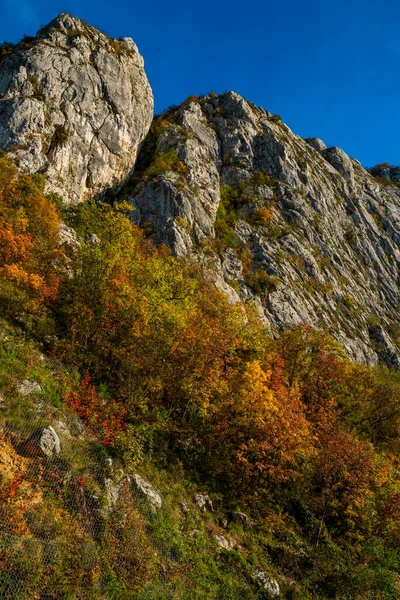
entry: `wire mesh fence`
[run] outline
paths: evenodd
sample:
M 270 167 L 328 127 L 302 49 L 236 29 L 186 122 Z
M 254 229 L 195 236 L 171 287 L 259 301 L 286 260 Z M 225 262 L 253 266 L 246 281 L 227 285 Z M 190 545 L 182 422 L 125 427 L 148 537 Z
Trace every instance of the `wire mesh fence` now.
M 57 600 L 67 598 L 85 599 L 116 598 L 134 598 L 152 578 L 152 574 L 164 551 L 148 533 L 148 523 L 154 516 L 154 507 L 146 501 L 144 486 L 133 485 L 132 479 L 114 464 L 104 447 L 89 435 L 80 421 L 72 412 L 51 406 L 39 384 L 34 381 L 24 380 L 13 391 L 2 395 L 0 401 L 0 600 Z M 54 375 L 60 380 L 66 375 L 62 365 L 47 361 Z
M 71 375 L 62 364 L 39 355 L 36 350 L 34 360 L 24 353 L 20 364 L 32 362 L 33 368 L 17 368 L 8 376 L 4 371 L 4 364 L 17 364 L 1 354 L 0 385 L 0 600 L 228 600 L 261 598 L 260 586 L 255 582 L 254 567 L 250 566 L 247 573 L 237 572 L 236 553 L 211 511 L 195 504 L 196 492 L 182 489 L 183 481 L 178 474 L 175 481 L 178 490 L 173 498 L 163 497 L 151 476 L 142 474 L 142 462 L 129 469 L 116 459 L 117 453 L 101 443 L 61 398 L 71 384 Z M 164 473 L 164 492 L 169 495 L 172 484 Z M 8 341 L 0 329 L 0 351 Z M 16 350 L 10 342 L 9 355 Z M 20 347 L 25 352 L 26 344 L 23 340 Z M 243 559 L 238 563 L 243 570 Z

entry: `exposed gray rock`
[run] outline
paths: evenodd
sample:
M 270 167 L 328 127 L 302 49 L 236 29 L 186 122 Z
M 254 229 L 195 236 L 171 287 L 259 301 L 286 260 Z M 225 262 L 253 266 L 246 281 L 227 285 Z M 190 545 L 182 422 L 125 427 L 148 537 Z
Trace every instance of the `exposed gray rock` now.
M 350 183 L 352 183 L 354 179 L 353 165 L 351 160 L 340 148 L 336 147 L 332 147 L 324 151 L 324 156 L 333 167 Z
M 60 246 L 67 256 L 71 257 L 78 251 L 81 246 L 81 243 L 77 234 L 75 230 L 62 222 L 60 226 L 59 236 L 59 240 Z
M 59 420 L 55 422 L 55 424 L 59 433 L 63 436 L 70 439 L 72 438 L 72 435 L 67 425 L 62 421 Z
M 117 506 L 121 496 L 123 490 L 125 485 L 130 482 L 130 478 L 128 476 L 123 470 L 119 470 L 118 473 L 113 473 L 112 477 L 108 477 L 104 479 L 105 503 L 102 510 L 103 516 L 107 517 Z
M 151 512 L 155 512 L 159 511 L 162 507 L 163 503 L 162 498 L 160 494 L 152 484 L 142 477 L 135 473 L 132 477 L 132 484 L 135 490 L 141 497 L 145 502 Z
M 156 243 L 169 245 L 175 255 L 192 254 L 208 270 L 216 286 L 226 294 L 232 303 L 251 303 L 273 336 L 292 325 L 303 324 L 325 329 L 343 345 L 352 359 L 372 365 L 382 360 L 389 365 L 398 365 L 400 353 L 389 326 L 398 322 L 399 301 L 398 272 L 400 261 L 400 189 L 393 185 L 383 185 L 338 147 L 327 148 L 318 138 L 302 140 L 264 109 L 256 107 L 233 92 L 218 96 L 204 96 L 162 113 L 157 122 L 160 133 L 155 140 L 154 134 L 145 142 L 134 179 L 122 194 L 135 208 L 132 218 L 149 232 Z M 145 176 L 150 157 L 175 150 L 177 159 L 186 166 L 186 172 L 165 171 L 153 177 Z M 380 319 L 387 333 L 386 348 L 378 347 L 370 337 L 368 324 L 372 317 Z M 220 227 L 223 210 L 216 217 L 222 196 L 228 209 L 235 212 L 237 222 L 224 224 L 231 233 L 223 238 Z M 235 201 L 230 200 L 230 190 L 237 194 Z
M 216 534 L 215 533 L 214 538 L 216 541 L 218 546 L 223 550 L 231 550 L 235 547 L 234 546 L 226 537 L 220 534 Z
M 194 495 L 193 500 L 194 504 L 198 507 L 201 512 L 207 512 L 209 509 L 212 513 L 214 511 L 213 507 L 212 502 L 208 495 L 199 493 Z
M 328 148 L 326 145 L 321 139 L 317 138 L 306 138 L 305 141 L 312 147 L 317 151 L 321 153 Z
M 233 522 L 238 523 L 244 525 L 249 524 L 249 520 L 248 516 L 244 513 L 240 512 L 230 512 L 230 517 Z
M 48 177 L 47 191 L 56 191 L 69 203 L 75 203 L 119 185 L 132 170 L 138 149 L 150 126 L 153 110 L 153 96 L 144 69 L 143 60 L 131 38 L 115 40 L 68 14 L 62 14 L 41 30 L 29 44 L 23 41 L 14 47 L 12 54 L 0 63 L 0 147 L 9 150 L 19 166 L 31 172 L 42 172 Z
M 370 328 L 370 337 L 375 343 L 375 349 L 383 362 L 389 367 L 393 367 L 398 370 L 400 370 L 400 358 L 396 346 L 388 334 L 381 325 L 377 325 Z
M 17 387 L 17 392 L 24 396 L 26 396 L 42 392 L 42 388 L 38 382 L 25 379 L 20 382 Z
M 269 577 L 262 571 L 256 571 L 255 575 L 257 579 L 260 583 L 271 599 L 280 597 L 280 589 L 279 585 L 276 580 Z
M 49 427 L 39 429 L 33 433 L 28 442 L 27 446 L 29 453 L 34 455 L 38 454 L 45 457 L 51 457 L 60 453 L 61 447 L 59 438 L 56 432 L 52 426 L 47 426 Z
M 87 241 L 88 242 L 90 246 L 94 247 L 99 244 L 101 243 L 101 241 L 97 235 L 93 233 L 86 235 L 85 241 Z

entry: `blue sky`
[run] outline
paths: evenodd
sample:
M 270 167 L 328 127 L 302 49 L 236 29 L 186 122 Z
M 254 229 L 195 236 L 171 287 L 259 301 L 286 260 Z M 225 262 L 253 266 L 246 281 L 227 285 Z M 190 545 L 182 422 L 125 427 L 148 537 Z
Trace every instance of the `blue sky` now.
M 17 41 L 24 33 L 33 35 L 37 29 L 61 12 L 70 12 L 116 37 L 132 36 L 144 56 L 146 68 L 155 96 L 157 113 L 171 104 L 179 103 L 191 94 L 200 94 L 212 90 L 219 92 L 234 90 L 255 103 L 281 115 L 284 121 L 299 135 L 320 137 L 329 145 L 337 145 L 367 166 L 386 161 L 396 165 L 400 163 L 400 76 L 400 3 L 396 0 L 335 0 L 288 0 L 208 1 L 141 2 L 118 0 L 50 0 L 0 0 L 0 40 Z

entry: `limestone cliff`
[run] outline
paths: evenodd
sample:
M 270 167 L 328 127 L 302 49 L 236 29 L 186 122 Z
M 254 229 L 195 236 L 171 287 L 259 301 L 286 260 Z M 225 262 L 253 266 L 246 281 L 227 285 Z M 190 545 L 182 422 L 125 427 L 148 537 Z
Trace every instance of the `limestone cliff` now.
M 48 179 L 48 190 L 60 193 L 66 202 L 75 203 L 119 185 L 130 172 L 135 162 L 137 151 L 150 126 L 153 112 L 153 95 L 144 70 L 143 60 L 132 38 L 113 39 L 68 14 L 62 14 L 31 38 L 26 38 L 17 45 L 3 45 L 0 54 L 0 147 L 11 152 L 22 169 L 45 174 Z
M 398 332 L 399 290 L 398 286 L 400 210 L 400 188 L 388 180 L 378 180 L 337 147 L 327 148 L 323 142 L 315 138 L 305 140 L 292 133 L 280 118 L 232 93 L 191 98 L 180 106 L 168 110 L 156 118 L 139 158 L 136 172 L 124 191 L 134 206 L 133 219 L 150 233 L 156 243 L 166 243 L 178 255 L 192 253 L 214 272 L 218 285 L 230 295 L 233 301 L 253 302 L 274 334 L 291 325 L 302 323 L 325 328 L 344 344 L 350 356 L 362 362 L 375 363 L 380 359 L 390 366 L 399 367 Z

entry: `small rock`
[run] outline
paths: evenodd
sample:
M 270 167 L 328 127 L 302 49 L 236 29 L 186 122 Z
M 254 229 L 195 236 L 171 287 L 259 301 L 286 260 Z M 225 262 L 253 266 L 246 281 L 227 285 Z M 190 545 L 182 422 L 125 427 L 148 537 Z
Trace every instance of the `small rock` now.
M 245 524 L 249 524 L 249 520 L 248 516 L 244 513 L 240 512 L 232 512 L 230 515 L 232 521 L 243 525 Z
M 61 248 L 67 256 L 71 256 L 77 252 L 81 245 L 78 236 L 76 232 L 73 228 L 69 227 L 64 223 L 62 222 L 60 226 L 59 235 L 59 244 Z
M 29 453 L 34 455 L 37 454 L 47 457 L 51 457 L 60 453 L 61 447 L 59 438 L 56 432 L 52 426 L 45 428 L 41 428 L 34 432 L 27 443 Z
M 43 390 L 42 389 L 39 383 L 35 381 L 30 381 L 26 379 L 22 381 L 21 381 L 17 387 L 17 392 L 25 396 L 35 393 L 39 393 Z
M 92 234 L 88 234 L 85 238 L 85 242 L 86 240 L 88 242 L 90 246 L 94 247 L 99 244 L 101 243 L 101 241 L 97 235 L 93 233 L 90 233 Z
M 118 482 L 110 478 L 106 478 L 104 481 L 105 497 L 105 505 L 102 511 L 104 516 L 108 516 L 116 506 L 118 503 L 124 483 L 124 479 L 120 479 Z
M 268 593 L 271 598 L 280 598 L 280 590 L 279 585 L 277 581 L 267 576 L 264 572 L 260 571 L 256 571 L 255 575 L 258 580 L 261 584 L 264 590 Z
M 224 550 L 231 550 L 234 548 L 233 547 L 230 541 L 222 535 L 220 534 L 215 534 L 214 537 L 219 547 Z
M 182 502 L 179 504 L 179 508 L 180 508 L 182 514 L 185 515 L 189 514 L 190 510 L 188 507 L 186 503 Z
M 162 507 L 163 502 L 160 494 L 148 481 L 137 474 L 132 476 L 132 483 L 135 489 L 142 498 L 146 503 L 152 512 L 158 512 Z
M 200 510 L 202 512 L 207 512 L 208 508 L 211 512 L 214 512 L 212 502 L 208 495 L 204 494 L 196 494 L 193 499 L 193 501 Z

